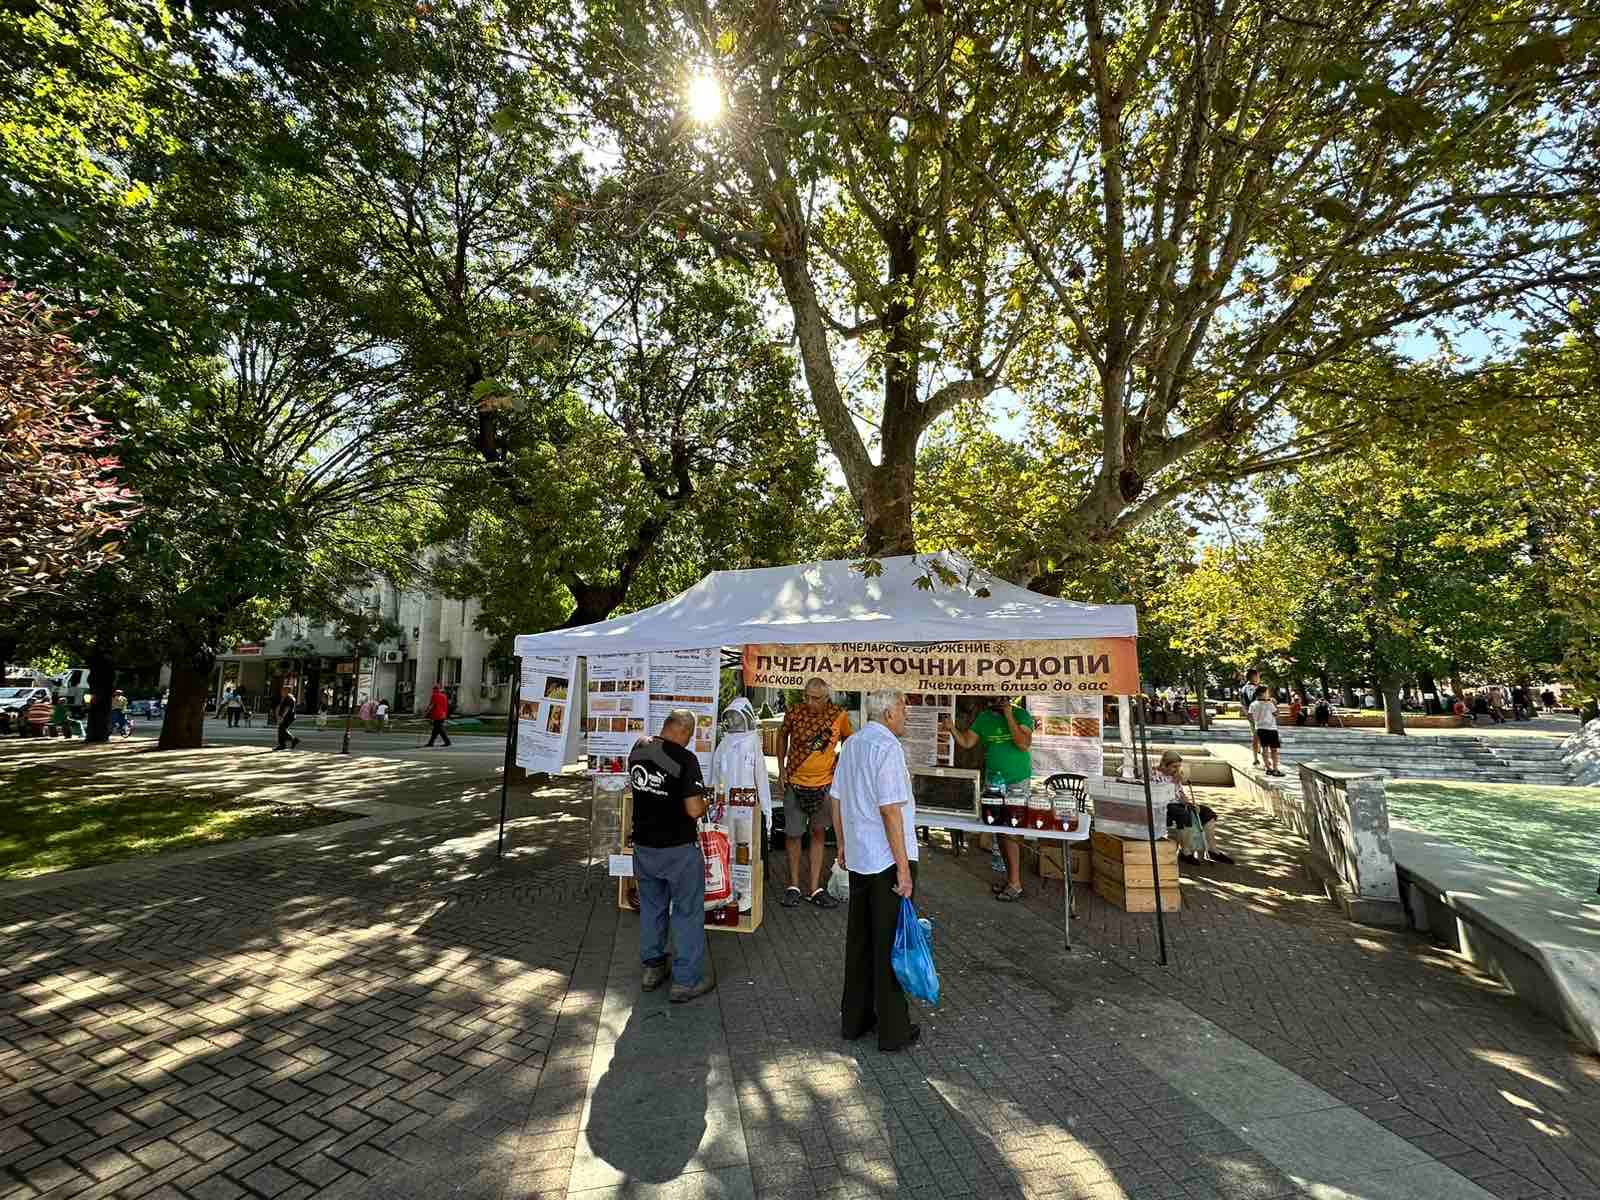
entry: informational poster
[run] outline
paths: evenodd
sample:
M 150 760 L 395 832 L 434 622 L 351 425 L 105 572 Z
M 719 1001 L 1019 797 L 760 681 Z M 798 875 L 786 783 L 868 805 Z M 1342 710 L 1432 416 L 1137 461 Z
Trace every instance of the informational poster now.
M 646 736 L 649 711 L 648 681 L 650 656 L 645 654 L 588 655 L 587 708 L 586 727 L 589 768 L 597 774 L 625 773 L 629 755 L 635 742 Z
M 649 710 L 647 732 L 658 733 L 668 714 L 675 709 L 685 709 L 695 714 L 696 728 L 690 747 L 700 760 L 703 777 L 710 780 L 712 755 L 714 750 L 720 681 L 720 648 L 652 653 L 649 657 Z
M 555 773 L 562 768 L 574 709 L 573 696 L 576 663 L 572 656 L 526 656 L 521 661 L 516 756 L 516 764 L 532 771 Z
M 1034 777 L 1040 779 L 1059 773 L 1078 774 L 1090 779 L 1098 779 L 1103 773 L 1103 700 L 1097 696 L 1073 696 L 1045 694 L 1029 696 L 1029 709 L 1035 720 L 1031 751 Z
M 921 766 L 951 766 L 954 761 L 954 738 L 949 734 L 939 732 L 939 724 L 942 719 L 954 724 L 955 698 L 954 694 L 918 693 L 907 693 L 905 699 L 907 716 L 906 733 L 901 739 L 908 763 Z

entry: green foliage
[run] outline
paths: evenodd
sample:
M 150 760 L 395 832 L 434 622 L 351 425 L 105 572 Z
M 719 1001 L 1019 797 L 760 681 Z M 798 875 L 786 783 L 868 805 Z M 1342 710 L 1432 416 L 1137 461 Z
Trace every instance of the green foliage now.
M 459 549 L 439 564 L 435 579 L 451 594 L 482 598 L 481 625 L 507 643 L 513 634 L 567 622 L 583 623 L 657 602 L 695 583 L 707 571 L 789 561 L 797 552 L 821 483 L 815 445 L 795 393 L 793 360 L 768 332 L 753 298 L 738 275 L 674 244 L 649 240 L 624 249 L 596 247 L 587 276 L 596 287 L 581 324 L 584 345 L 563 369 L 573 381 L 573 394 L 558 405 L 533 403 L 507 419 L 508 450 L 500 469 L 511 476 L 515 506 L 484 506 L 470 472 L 451 502 L 444 532 L 459 537 Z M 548 381 L 535 377 L 529 388 L 535 395 Z
M 1378 11 L 1318 2 L 1287 16 L 1245 4 L 1204 10 L 1138 3 L 894 8 L 670 5 L 592 9 L 582 95 L 621 150 L 627 193 L 641 213 L 738 259 L 769 264 L 785 293 L 818 416 L 866 527 L 869 549 L 910 548 L 917 445 L 937 416 L 1012 388 L 1038 409 L 1035 458 L 1073 464 L 1056 479 L 1058 518 L 1024 557 L 1060 557 L 1137 524 L 1177 499 L 1368 444 L 1384 418 L 1408 417 L 1408 400 L 1373 389 L 1365 369 L 1397 336 L 1565 299 L 1597 278 L 1594 133 L 1595 47 L 1560 2 L 1527 4 L 1509 20 L 1443 0 Z M 727 93 L 724 116 L 697 127 L 682 104 L 690 70 L 711 70 Z M 852 413 L 862 409 L 878 427 L 876 463 Z M 871 390 L 840 380 L 860 360 Z

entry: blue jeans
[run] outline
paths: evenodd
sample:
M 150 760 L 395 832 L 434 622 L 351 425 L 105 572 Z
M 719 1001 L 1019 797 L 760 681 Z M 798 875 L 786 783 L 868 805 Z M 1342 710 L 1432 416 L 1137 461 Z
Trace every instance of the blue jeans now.
M 693 986 L 703 978 L 705 951 L 704 914 L 705 885 L 703 856 L 698 840 L 684 845 L 663 848 L 635 845 L 633 857 L 640 904 L 640 959 L 645 966 L 661 965 L 667 958 L 669 919 L 673 949 L 672 979 L 676 985 Z

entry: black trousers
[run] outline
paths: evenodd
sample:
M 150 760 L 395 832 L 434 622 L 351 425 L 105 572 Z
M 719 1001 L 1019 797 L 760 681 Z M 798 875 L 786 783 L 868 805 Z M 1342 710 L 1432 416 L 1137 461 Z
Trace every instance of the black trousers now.
M 294 739 L 294 735 L 289 731 L 295 716 L 292 714 L 279 721 L 277 728 L 277 748 L 287 748 Z
M 431 724 L 431 731 L 427 746 L 433 746 L 436 738 L 443 738 L 443 744 L 448 747 L 451 743 L 445 729 L 444 720 L 433 720 Z
M 910 1036 L 911 1024 L 906 996 L 893 969 L 891 958 L 898 923 L 901 897 L 894 892 L 898 868 L 891 866 L 882 872 L 866 875 L 851 871 L 841 1026 L 842 1037 L 852 1041 L 877 1028 L 879 1049 L 892 1050 L 904 1044 Z M 913 862 L 910 867 L 914 882 L 918 865 Z

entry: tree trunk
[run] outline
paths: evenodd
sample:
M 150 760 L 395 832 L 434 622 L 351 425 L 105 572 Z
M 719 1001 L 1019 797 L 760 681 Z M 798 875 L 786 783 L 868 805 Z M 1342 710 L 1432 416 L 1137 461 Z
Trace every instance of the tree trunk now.
M 1405 682 L 1404 677 L 1397 673 L 1386 673 L 1379 676 L 1379 682 L 1385 713 L 1386 731 L 1391 734 L 1404 736 L 1406 734 L 1404 714 L 1401 704 L 1401 692 Z
M 1326 668 L 1321 668 L 1318 673 L 1318 677 L 1322 698 L 1328 698 L 1331 694 L 1331 682 Z
M 575 606 L 560 628 L 576 628 L 607 619 L 624 598 L 626 589 L 615 586 L 590 585 L 575 577 L 567 581 L 568 587 L 574 596 Z
M 875 468 L 871 485 L 862 498 L 863 530 L 862 553 L 873 556 L 891 556 L 915 553 L 916 548 L 912 516 L 915 460 L 885 463 Z
M 109 742 L 111 703 L 116 677 L 114 661 L 105 654 L 91 651 L 88 657 L 89 687 L 92 702 L 86 714 L 86 743 Z
M 1210 725 L 1204 676 L 1199 676 L 1195 682 L 1195 686 L 1198 703 L 1198 713 L 1199 727 L 1202 732 L 1209 731 Z
M 205 702 L 209 691 L 211 673 L 215 664 L 214 655 L 190 652 L 174 656 L 168 702 L 158 743 L 158 750 L 199 749 L 203 742 L 203 726 Z
M 1340 685 L 1342 705 L 1347 708 L 1356 708 L 1360 706 L 1356 695 L 1354 686 L 1347 677 L 1341 681 Z
M 1459 667 L 1456 663 L 1452 662 L 1449 668 L 1449 675 L 1453 691 L 1453 696 L 1457 697 L 1464 696 L 1465 692 L 1460 673 Z

